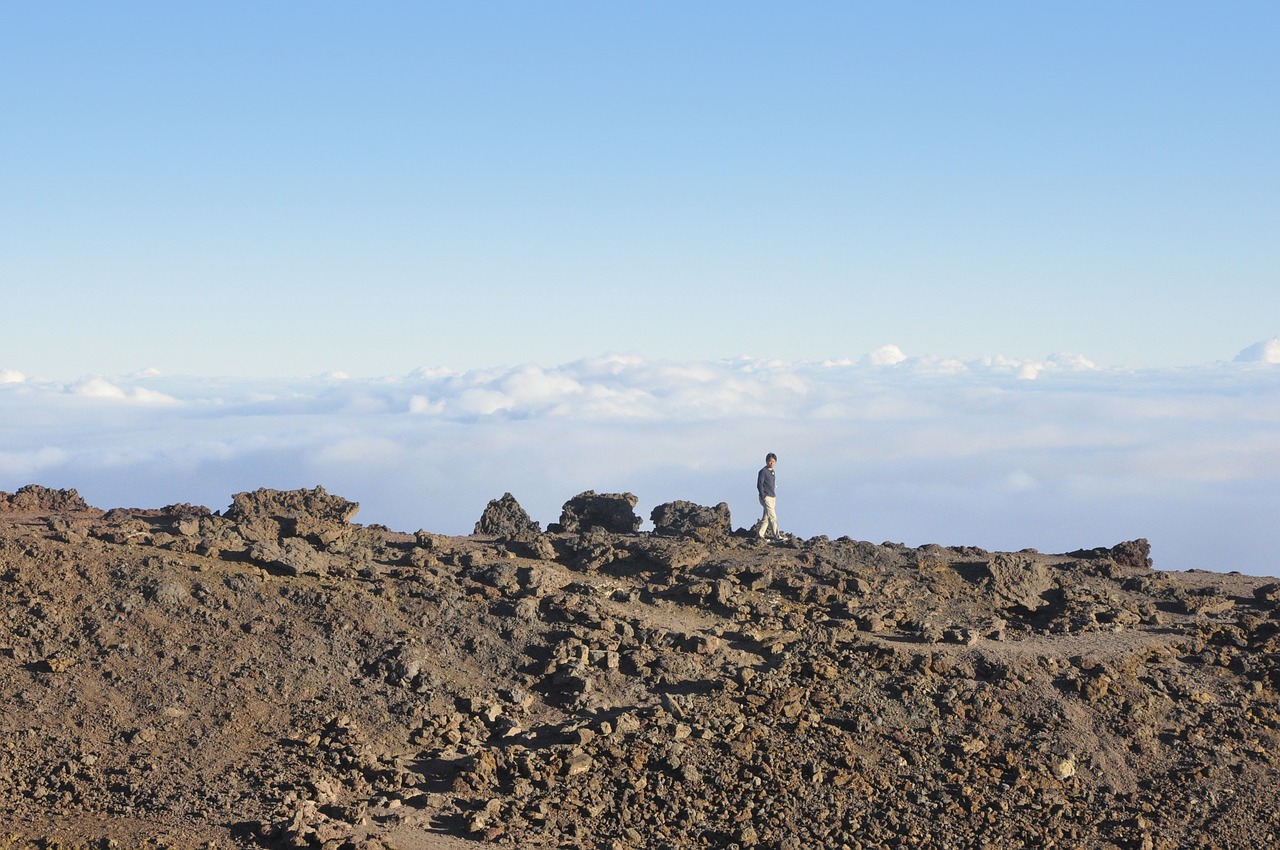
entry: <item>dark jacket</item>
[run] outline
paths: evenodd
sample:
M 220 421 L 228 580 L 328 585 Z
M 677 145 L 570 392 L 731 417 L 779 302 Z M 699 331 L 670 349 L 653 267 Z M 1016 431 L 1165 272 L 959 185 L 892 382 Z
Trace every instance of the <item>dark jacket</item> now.
M 775 482 L 775 471 L 766 465 L 759 472 L 757 478 L 757 489 L 760 497 L 776 497 Z

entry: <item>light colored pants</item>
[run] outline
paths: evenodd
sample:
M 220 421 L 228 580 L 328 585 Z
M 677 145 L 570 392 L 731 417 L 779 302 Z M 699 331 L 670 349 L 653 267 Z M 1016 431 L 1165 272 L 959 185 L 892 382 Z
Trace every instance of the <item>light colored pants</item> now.
M 763 515 L 759 531 L 759 537 L 763 539 L 768 536 L 778 537 L 779 533 L 776 512 L 776 497 L 768 496 L 760 496 L 760 502 L 763 508 Z

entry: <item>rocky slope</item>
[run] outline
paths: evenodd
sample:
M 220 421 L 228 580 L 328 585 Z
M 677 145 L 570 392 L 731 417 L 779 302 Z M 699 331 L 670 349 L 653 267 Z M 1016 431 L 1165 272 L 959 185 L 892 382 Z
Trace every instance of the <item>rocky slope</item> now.
M 1280 583 L 1233 574 L 1154 571 L 1144 541 L 1062 555 L 815 539 L 766 545 L 730 528 L 727 508 L 676 502 L 653 509 L 654 533 L 639 533 L 633 495 L 581 493 L 545 533 L 509 495 L 491 502 L 469 538 L 352 524 L 358 506 L 322 490 L 242 492 L 223 513 L 185 504 L 154 510 L 91 508 L 75 493 L 32 486 L 0 497 L 0 847 L 94 847 L 535 848 L 1272 848 L 1280 845 Z

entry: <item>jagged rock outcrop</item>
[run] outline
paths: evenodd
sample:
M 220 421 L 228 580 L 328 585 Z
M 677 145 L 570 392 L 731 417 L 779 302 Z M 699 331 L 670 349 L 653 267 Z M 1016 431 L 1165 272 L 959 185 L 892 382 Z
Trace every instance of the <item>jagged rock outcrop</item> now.
M 1021 553 L 996 554 L 986 565 L 990 578 L 988 585 L 991 591 L 1008 606 L 1018 606 L 1033 611 L 1047 604 L 1044 595 L 1056 586 L 1052 572 L 1040 561 L 1033 556 Z
M 331 494 L 319 486 L 315 488 L 286 491 L 264 489 L 234 494 L 231 505 L 222 518 L 233 527 L 229 530 L 247 543 L 245 553 L 250 560 L 271 570 L 290 575 L 327 575 L 331 572 L 349 573 L 357 571 L 372 560 L 379 545 L 377 532 L 361 531 L 349 521 L 359 510 L 359 504 Z M 216 548 L 234 548 L 228 541 L 224 541 L 210 545 Z
M 509 491 L 499 499 L 491 500 L 474 528 L 474 534 L 497 537 L 502 544 L 511 551 L 537 559 L 549 559 L 555 557 L 555 549 L 542 532 L 538 523 L 533 521 Z
M 727 503 L 722 502 L 712 508 L 685 501 L 677 500 L 660 505 L 652 510 L 650 517 L 656 533 L 662 535 L 691 537 L 704 542 L 722 541 L 732 533 L 730 513 Z
M 75 489 L 53 489 L 34 484 L 21 487 L 13 493 L 0 492 L 0 511 L 9 512 L 26 511 L 61 512 L 86 510 L 90 507 L 81 497 Z
M 507 491 L 501 498 L 492 500 L 487 505 L 479 521 L 475 525 L 473 534 L 517 539 L 541 534 L 540 525 L 530 518 L 511 493 Z
M 313 489 L 283 491 L 266 488 L 234 494 L 232 504 L 223 516 L 236 525 L 244 539 L 252 542 L 275 543 L 286 538 L 308 538 L 319 545 L 326 545 L 344 536 L 349 530 L 348 523 L 359 511 L 359 504 L 330 494 L 321 485 Z
M 1088 559 L 1109 559 L 1119 566 L 1143 569 L 1150 569 L 1153 565 L 1153 561 L 1150 555 L 1150 544 L 1144 537 L 1135 540 L 1122 542 L 1113 547 L 1102 547 L 1086 550 L 1079 550 L 1069 553 L 1073 556 Z
M 611 493 L 599 494 L 589 490 L 574 497 L 564 504 L 559 523 L 550 525 L 548 531 L 575 534 L 597 529 L 611 533 L 624 534 L 637 532 L 643 520 L 633 512 L 639 500 L 633 493 Z

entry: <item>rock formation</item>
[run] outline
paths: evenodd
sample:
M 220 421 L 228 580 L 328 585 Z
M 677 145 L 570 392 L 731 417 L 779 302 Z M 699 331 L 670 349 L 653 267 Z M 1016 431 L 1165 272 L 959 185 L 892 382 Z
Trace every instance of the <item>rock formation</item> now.
M 651 511 L 651 517 L 656 533 L 664 535 L 692 537 L 705 542 L 720 541 L 729 536 L 732 529 L 729 508 L 726 503 L 720 503 L 713 508 L 699 505 L 686 501 L 675 501 L 660 505 Z
M 490 501 L 480 519 L 474 527 L 474 534 L 496 537 L 508 550 L 525 556 L 542 559 L 554 558 L 555 550 L 549 540 L 543 535 L 537 522 L 533 521 L 510 493 L 505 493 L 501 498 Z
M 575 533 L 600 530 L 605 532 L 623 534 L 638 531 L 642 521 L 634 512 L 639 499 L 631 493 L 613 494 L 598 494 L 593 491 L 584 491 L 564 504 L 559 523 L 548 528 L 550 532 Z
M 40 511 L 52 513 L 85 510 L 89 507 L 74 489 L 62 489 L 56 490 L 38 485 L 26 485 L 12 494 L 0 492 L 0 511 L 7 512 Z
M 475 535 L 488 535 L 507 538 L 517 538 L 541 534 L 541 530 L 537 522 L 533 521 L 509 492 L 498 498 L 489 502 L 474 529 Z

